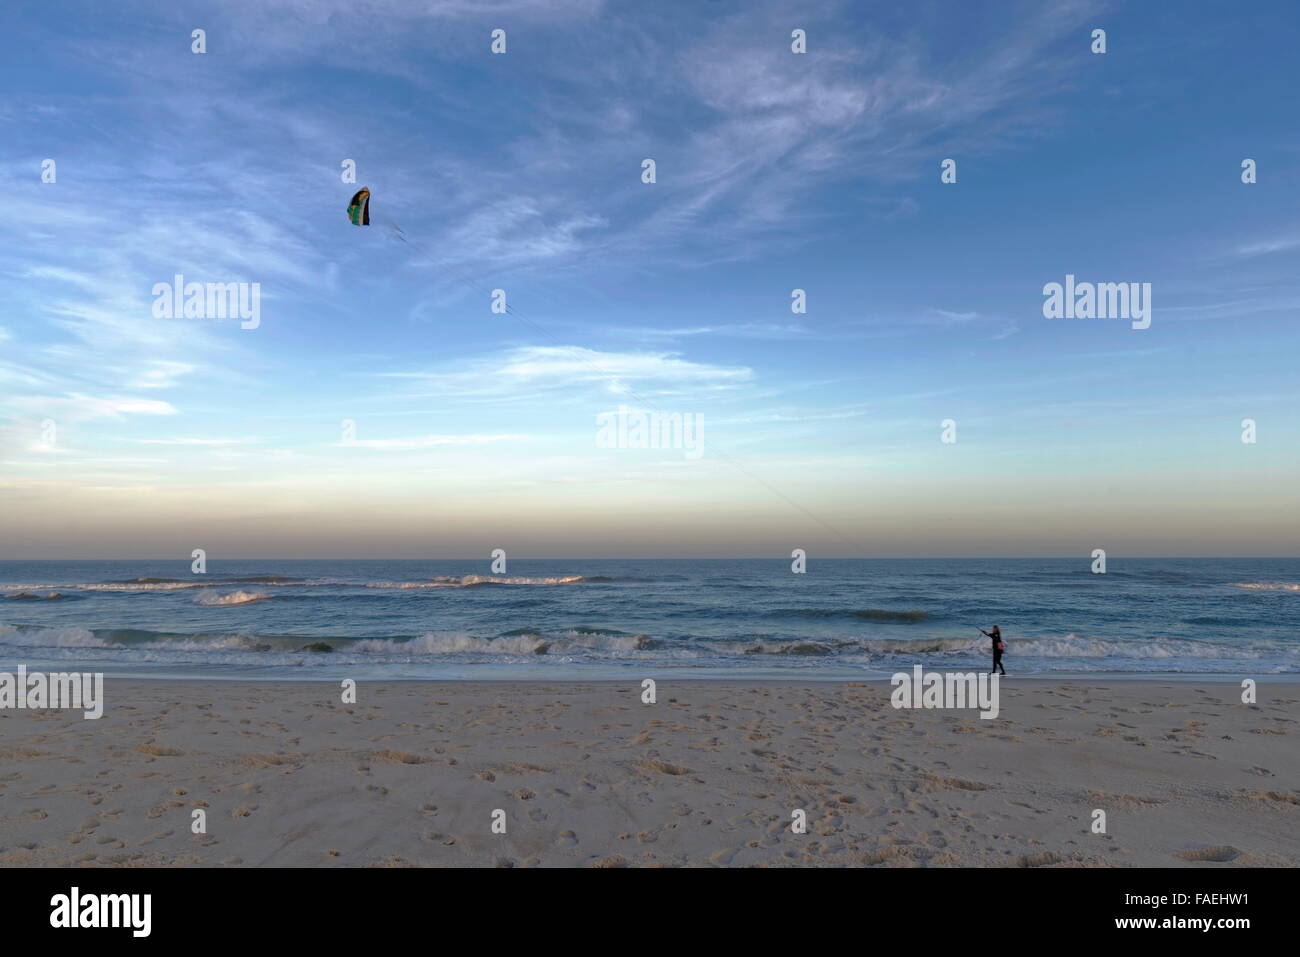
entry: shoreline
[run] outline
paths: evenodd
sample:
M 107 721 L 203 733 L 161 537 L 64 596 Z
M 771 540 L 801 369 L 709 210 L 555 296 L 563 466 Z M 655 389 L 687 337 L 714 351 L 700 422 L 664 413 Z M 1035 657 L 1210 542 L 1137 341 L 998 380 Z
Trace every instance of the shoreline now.
M 510 666 L 465 666 L 466 676 L 366 675 L 364 665 L 319 666 L 334 673 L 301 677 L 291 674 L 258 675 L 242 673 L 162 673 L 105 667 L 90 661 L 29 659 L 20 661 L 0 661 L 0 673 L 12 673 L 21 665 L 29 672 L 68 672 L 103 673 L 105 680 L 168 683 L 282 683 L 290 685 L 335 684 L 346 678 L 373 684 L 478 684 L 619 685 L 636 684 L 648 677 L 660 682 L 685 681 L 694 683 L 823 685 L 890 683 L 895 672 L 857 675 L 804 673 L 794 674 L 738 674 L 716 669 L 657 668 L 651 664 L 625 676 L 536 673 L 477 676 L 471 672 Z M 1184 683 L 1239 684 L 1248 678 L 1258 684 L 1300 684 L 1300 673 L 1241 673 L 1208 672 L 1151 673 L 1147 672 L 1113 672 L 1009 673 L 1003 676 L 1009 682 L 1068 682 L 1078 684 Z M 920 665 L 926 673 L 989 674 L 984 669 L 925 663 Z

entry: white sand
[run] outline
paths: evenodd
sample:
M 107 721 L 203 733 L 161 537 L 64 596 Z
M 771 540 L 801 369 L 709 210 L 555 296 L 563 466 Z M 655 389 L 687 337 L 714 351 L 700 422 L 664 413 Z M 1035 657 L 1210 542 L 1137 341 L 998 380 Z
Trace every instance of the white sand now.
M 972 712 L 894 710 L 885 683 L 745 683 L 660 680 L 658 704 L 643 705 L 636 683 L 362 683 L 357 705 L 343 705 L 336 685 L 108 679 L 106 716 L 92 722 L 71 711 L 0 711 L 0 865 L 421 865 L 526 866 L 761 865 L 1243 866 L 1300 865 L 1300 686 L 1261 684 L 1258 705 L 1242 705 L 1237 685 L 1181 682 L 1006 682 L 999 719 L 983 721 Z M 207 835 L 190 833 L 192 809 L 207 810 Z M 791 811 L 806 810 L 808 833 L 791 833 Z M 1108 834 L 1090 832 L 1092 810 L 1106 811 Z M 492 810 L 505 811 L 507 834 L 491 833 Z

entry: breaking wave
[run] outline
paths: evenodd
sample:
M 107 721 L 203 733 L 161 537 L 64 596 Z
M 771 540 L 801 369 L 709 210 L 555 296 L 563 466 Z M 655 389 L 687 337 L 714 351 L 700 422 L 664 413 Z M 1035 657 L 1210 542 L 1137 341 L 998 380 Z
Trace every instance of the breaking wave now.
M 250 592 L 239 590 L 234 592 L 224 593 L 204 592 L 194 598 L 193 603 L 197 605 L 208 606 L 230 606 L 247 604 L 268 599 L 272 596 L 262 592 Z
M 146 580 L 134 582 L 92 583 L 63 586 L 84 591 L 121 592 L 173 591 L 211 587 L 211 582 L 185 582 L 169 580 Z
M 239 652 L 293 654 L 308 651 L 330 651 L 365 659 L 371 656 L 407 658 L 462 656 L 513 658 L 532 656 L 641 660 L 710 657 L 737 659 L 753 655 L 799 658 L 839 658 L 867 666 L 926 656 L 987 657 L 988 642 L 959 636 L 917 639 L 877 638 L 826 640 L 793 637 L 663 638 L 611 629 L 582 626 L 558 630 L 519 628 L 492 637 L 461 632 L 362 638 L 332 636 L 211 633 L 182 634 L 132 629 L 101 629 L 0 625 L 0 645 L 27 648 L 100 648 L 133 651 Z M 1204 641 L 1157 637 L 1141 640 L 1086 638 L 1072 633 L 1060 636 L 1008 640 L 1007 661 L 1066 659 L 1103 663 L 1108 660 L 1132 662 L 1181 659 L 1256 661 L 1266 658 L 1285 663 L 1287 670 L 1300 666 L 1300 648 L 1267 642 L 1228 645 Z M 214 597 L 225 599 L 261 600 L 246 592 Z
M 653 641 L 647 636 L 596 629 L 573 629 L 552 635 L 525 629 L 517 629 L 492 638 L 461 634 L 425 634 L 413 639 L 363 639 L 349 644 L 348 650 L 360 653 L 444 656 L 461 654 L 519 656 L 538 655 L 611 654 L 640 651 L 650 647 Z
M 107 647 L 112 643 L 105 641 L 90 630 L 76 627 L 19 627 L 7 625 L 0 625 L 0 645 L 5 645 L 34 648 L 42 647 L 73 648 L 84 648 Z
M 573 584 L 585 581 L 584 576 L 564 576 L 536 578 L 496 576 L 467 575 L 443 577 L 421 582 L 373 582 L 365 584 L 366 588 L 407 590 L 445 588 L 466 588 L 488 586 L 552 586 Z

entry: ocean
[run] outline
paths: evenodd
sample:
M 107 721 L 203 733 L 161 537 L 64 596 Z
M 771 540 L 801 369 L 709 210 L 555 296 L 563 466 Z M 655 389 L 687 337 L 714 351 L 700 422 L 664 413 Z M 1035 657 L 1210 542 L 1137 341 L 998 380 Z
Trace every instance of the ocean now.
M 1004 663 L 1010 676 L 1300 676 L 1300 559 L 1110 559 L 1106 574 L 1091 574 L 1089 559 L 893 560 L 822 559 L 812 556 L 804 574 L 793 574 L 789 560 L 511 560 L 505 575 L 493 575 L 483 560 L 211 560 L 204 575 L 191 574 L 189 561 L 0 561 L 0 667 L 59 668 L 149 677 L 307 679 L 593 679 L 663 677 L 878 679 L 919 664 L 939 671 L 989 667 L 989 642 L 976 628 L 1000 624 L 1008 646 Z

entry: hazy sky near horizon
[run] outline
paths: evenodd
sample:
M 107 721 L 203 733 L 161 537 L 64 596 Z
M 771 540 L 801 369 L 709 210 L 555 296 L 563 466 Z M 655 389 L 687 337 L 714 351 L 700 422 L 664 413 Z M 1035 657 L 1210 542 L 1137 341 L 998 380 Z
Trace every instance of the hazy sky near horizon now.
M 1300 201 L 1300 68 L 1293 3 L 919 2 L 915 3 L 607 2 L 600 0 L 223 0 L 219 3 L 19 3 L 1 13 L 0 163 L 9 199 L 0 242 L 0 559 L 164 556 L 319 557 L 608 556 L 908 556 L 1300 554 Z M 1045 283 L 1078 281 L 1151 283 L 1152 321 L 1044 318 Z M 188 281 L 259 283 L 261 321 L 155 317 L 153 288 L 180 274 Z M 598 447 L 597 416 L 624 406 L 703 417 L 703 451 Z M 359 185 L 372 189 L 372 226 L 352 227 L 344 208 Z M 490 290 L 505 289 L 512 314 L 491 312 Z M 1107 30 L 1107 53 L 1091 53 L 1093 29 Z M 957 183 L 940 182 L 944 159 L 957 160 Z M 793 29 L 807 31 L 807 53 L 791 52 Z M 1258 183 L 1241 182 L 1245 158 L 1258 163 Z M 793 289 L 806 290 L 807 313 L 791 312 Z M 206 31 L 206 54 L 191 53 L 193 29 Z M 489 50 L 495 28 L 506 30 L 506 53 Z M 643 159 L 656 161 L 656 183 L 642 183 Z M 343 161 L 356 161 L 356 185 L 341 181 Z M 1257 442 L 1242 442 L 1242 420 L 1256 422 Z M 42 182 L 43 160 L 56 161 L 56 182 Z

